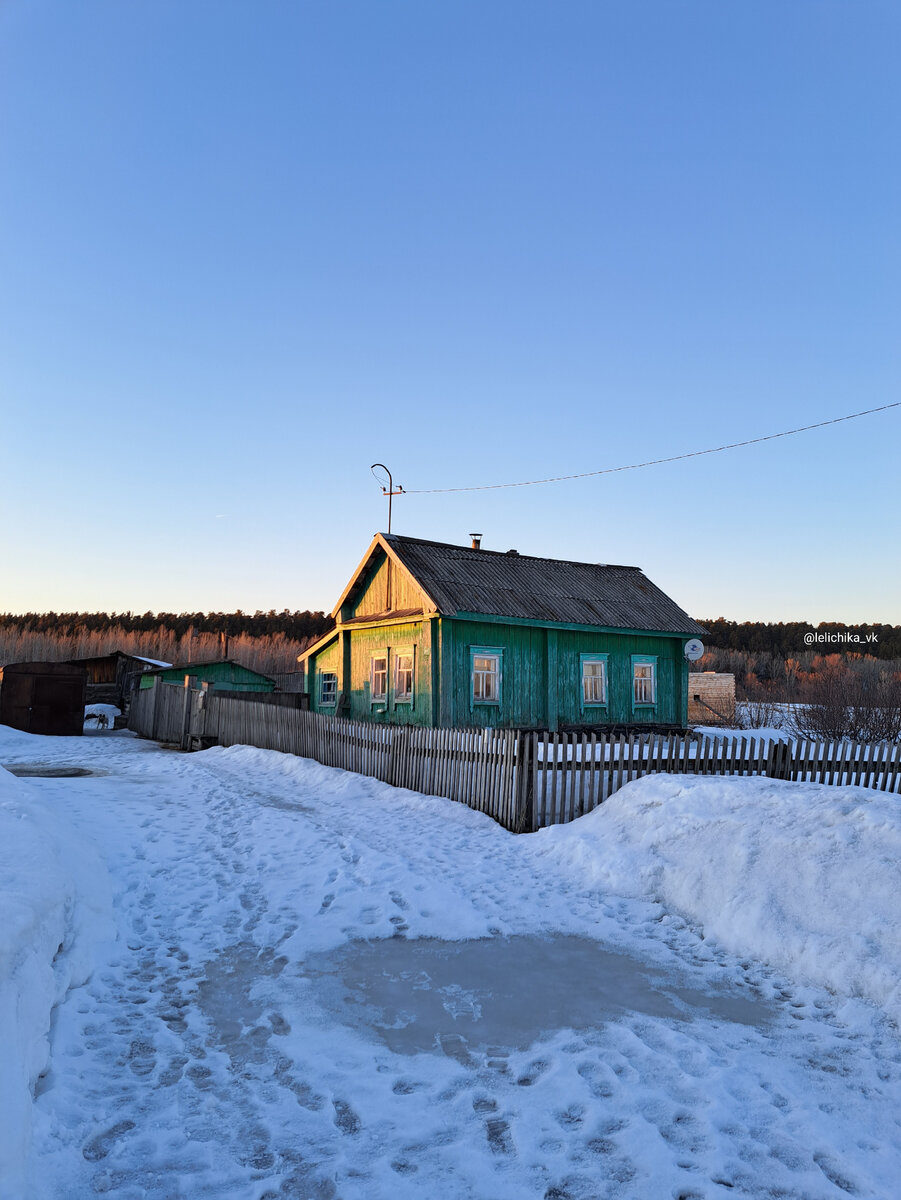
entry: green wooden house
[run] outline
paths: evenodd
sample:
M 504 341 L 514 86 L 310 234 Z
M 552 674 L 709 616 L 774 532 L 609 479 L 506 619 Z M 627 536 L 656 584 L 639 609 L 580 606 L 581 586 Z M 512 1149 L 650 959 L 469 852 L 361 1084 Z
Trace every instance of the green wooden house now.
M 305 666 L 311 710 L 365 720 L 443 727 L 503 727 L 549 729 L 611 725 L 686 726 L 688 666 L 683 653 L 686 640 L 705 631 L 635 567 L 561 561 L 483 550 L 476 541 L 465 547 L 388 534 L 377 534 L 333 610 L 336 626 L 298 658 Z
M 272 692 L 276 689 L 274 680 L 229 659 L 210 662 L 183 664 L 146 672 L 140 676 L 140 688 L 151 687 L 156 679 L 160 679 L 162 683 L 183 685 L 186 674 L 192 678 L 192 687 L 200 689 L 205 683 L 211 691 Z

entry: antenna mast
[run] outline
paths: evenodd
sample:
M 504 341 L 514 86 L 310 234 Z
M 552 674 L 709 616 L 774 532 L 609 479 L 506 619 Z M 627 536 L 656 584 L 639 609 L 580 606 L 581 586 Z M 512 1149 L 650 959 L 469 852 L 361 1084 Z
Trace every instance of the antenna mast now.
M 388 499 L 388 527 L 387 532 L 391 534 L 392 510 L 392 496 L 404 493 L 404 489 L 399 484 L 396 490 L 393 487 L 393 478 L 389 469 L 383 463 L 375 463 L 371 465 L 371 470 L 374 474 L 375 468 L 378 467 L 385 471 L 388 477 L 388 484 L 387 489 L 382 483 L 382 492 Z

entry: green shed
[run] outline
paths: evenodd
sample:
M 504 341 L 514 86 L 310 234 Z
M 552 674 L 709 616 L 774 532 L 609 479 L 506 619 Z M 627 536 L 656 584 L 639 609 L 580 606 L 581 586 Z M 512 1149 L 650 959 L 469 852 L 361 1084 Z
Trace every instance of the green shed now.
M 140 676 L 140 685 L 142 689 L 153 686 L 155 680 L 160 679 L 162 683 L 183 685 L 186 674 L 192 678 L 192 687 L 200 689 L 205 683 L 211 691 L 273 692 L 276 686 L 274 680 L 229 659 L 210 662 L 183 664 L 146 672 Z
M 683 653 L 686 641 L 706 631 L 635 567 L 571 562 L 483 550 L 475 539 L 470 548 L 379 532 L 332 611 L 337 625 L 298 657 L 305 667 L 311 710 L 358 719 L 451 728 L 476 726 L 547 729 L 612 726 L 683 727 L 687 724 L 688 665 Z

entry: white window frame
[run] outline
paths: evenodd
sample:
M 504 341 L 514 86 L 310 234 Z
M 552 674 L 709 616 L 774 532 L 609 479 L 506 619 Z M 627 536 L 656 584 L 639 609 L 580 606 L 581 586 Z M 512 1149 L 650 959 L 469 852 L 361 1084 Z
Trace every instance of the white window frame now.
M 657 660 L 656 656 L 640 655 L 632 655 L 632 706 L 633 710 L 640 708 L 654 708 L 657 703 L 658 686 L 657 671 Z M 651 668 L 648 675 L 639 675 L 638 668 Z M 639 683 L 644 684 L 649 682 L 650 698 L 645 698 L 648 689 L 643 686 L 639 689 Z M 642 693 L 642 698 L 638 698 L 640 689 Z
M 393 652 L 394 665 L 393 674 L 394 700 L 396 704 L 413 705 L 415 689 L 415 647 L 411 647 L 395 648 Z M 409 659 L 409 666 L 410 686 L 408 691 L 402 692 L 399 687 L 399 676 L 402 670 L 400 662 L 404 659 Z
M 337 704 L 337 690 L 338 679 L 337 672 L 331 671 L 321 671 L 319 674 L 319 707 L 335 707 Z M 326 698 L 326 689 L 327 681 L 331 682 L 332 699 Z
M 580 661 L 581 709 L 606 708 L 608 704 L 609 689 L 608 666 L 607 661 L 609 656 L 605 653 L 581 653 Z M 596 681 L 599 677 L 602 683 L 602 699 L 589 699 L 586 695 L 586 680 Z M 601 665 L 602 669 L 600 676 L 593 674 L 587 676 L 585 668 L 589 665 Z
M 375 705 L 387 705 L 388 697 L 389 663 L 389 654 L 387 649 L 382 652 L 372 655 L 370 659 L 370 704 Z M 376 674 L 384 674 L 384 691 L 376 694 Z M 384 661 L 384 668 L 380 671 L 376 666 L 376 662 Z
M 496 647 L 488 647 L 470 646 L 470 709 L 480 706 L 500 707 L 502 702 L 503 674 L 503 649 Z M 494 680 L 496 695 L 492 698 L 476 695 L 476 684 L 477 674 L 483 685 L 486 678 Z M 477 672 L 476 663 L 478 659 L 494 660 L 494 669 L 481 669 Z

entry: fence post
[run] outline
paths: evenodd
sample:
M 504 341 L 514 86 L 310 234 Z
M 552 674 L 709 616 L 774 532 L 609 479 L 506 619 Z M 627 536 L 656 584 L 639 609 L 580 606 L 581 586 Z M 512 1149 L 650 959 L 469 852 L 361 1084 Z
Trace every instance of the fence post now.
M 770 745 L 767 757 L 765 772 L 767 777 L 782 779 L 790 779 L 792 769 L 792 755 L 790 743 L 782 741 L 772 741 Z
M 146 728 L 142 732 L 151 739 L 155 738 L 156 726 L 156 716 L 158 699 L 162 685 L 158 676 L 152 680 L 149 720 L 149 722 L 145 722 Z
M 182 750 L 188 750 L 190 746 L 191 697 L 190 675 L 185 674 L 183 686 L 184 692 L 182 719 L 182 729 L 181 746 Z
M 534 787 L 532 765 L 532 735 L 526 731 L 519 731 L 517 736 L 516 757 L 516 809 L 514 814 L 513 831 L 519 833 L 532 831 L 534 827 Z

